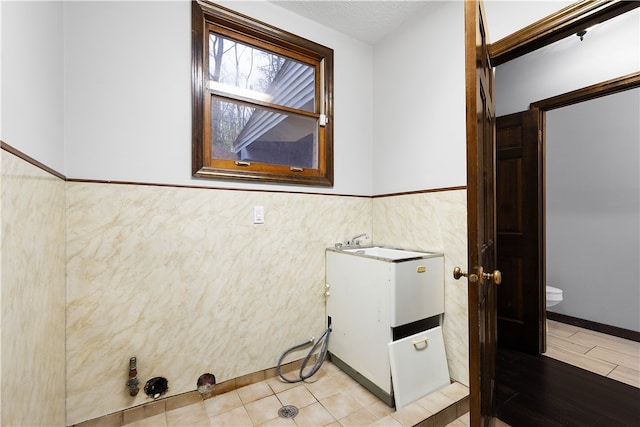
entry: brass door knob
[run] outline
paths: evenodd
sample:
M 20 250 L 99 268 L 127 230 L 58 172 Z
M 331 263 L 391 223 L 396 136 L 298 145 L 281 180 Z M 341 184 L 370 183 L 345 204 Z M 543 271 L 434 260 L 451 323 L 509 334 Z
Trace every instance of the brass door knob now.
M 494 270 L 493 273 L 484 273 L 483 271 L 482 275 L 484 279 L 493 280 L 493 282 L 497 285 L 501 284 L 502 277 L 501 272 L 498 270 Z
M 458 280 L 462 277 L 467 277 L 470 282 L 476 282 L 478 281 L 478 277 L 475 273 L 470 275 L 466 272 L 462 271 L 459 267 L 455 267 L 453 271 L 453 275 L 454 279 Z
M 469 274 L 466 272 L 462 271 L 459 267 L 455 267 L 453 271 L 453 276 L 457 281 L 462 277 L 467 277 L 470 282 L 477 282 L 479 276 L 484 280 L 492 280 L 496 285 L 500 284 L 502 280 L 502 276 L 500 270 L 494 270 L 493 273 L 485 273 L 482 267 L 479 268 L 479 274 Z

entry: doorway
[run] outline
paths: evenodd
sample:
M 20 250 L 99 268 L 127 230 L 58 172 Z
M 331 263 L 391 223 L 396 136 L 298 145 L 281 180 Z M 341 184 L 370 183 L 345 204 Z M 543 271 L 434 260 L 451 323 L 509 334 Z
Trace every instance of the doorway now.
M 546 186 L 545 190 L 546 258 L 547 284 L 563 290 L 563 302 L 548 308 L 550 319 L 629 339 L 640 338 L 640 288 L 637 280 L 630 280 L 629 271 L 637 270 L 640 257 L 640 175 L 640 129 L 637 124 L 640 113 L 640 87 L 548 111 L 545 115 L 545 166 Z M 585 267 L 585 260 L 594 260 Z M 600 254 L 593 258 L 594 249 Z
M 497 200 L 498 232 L 498 261 L 505 273 L 507 287 L 500 288 L 498 296 L 499 344 L 535 355 L 546 351 L 546 320 L 545 291 L 547 275 L 546 232 L 546 205 L 545 154 L 547 150 L 545 139 L 546 112 L 623 92 L 640 87 L 640 72 L 533 103 L 529 111 L 498 118 L 497 143 L 498 147 Z M 581 174 L 573 173 L 571 177 L 564 177 L 566 181 L 577 180 L 576 188 L 587 192 L 585 204 L 600 191 L 607 196 L 600 196 L 598 206 L 612 204 L 601 199 L 612 197 L 607 189 L 600 190 L 587 188 L 598 186 L 600 182 L 589 184 L 589 180 Z M 581 282 L 587 284 L 593 271 L 575 265 L 565 270 L 563 265 L 559 268 L 570 280 L 584 271 L 587 275 L 582 277 Z M 613 285 L 596 289 L 599 293 L 595 300 L 600 303 L 607 292 L 612 292 Z M 581 235 L 586 238 L 595 233 L 608 231 L 587 227 Z M 558 196 L 556 185 L 551 190 L 554 197 L 569 198 L 567 194 Z M 606 147 L 606 135 L 601 145 L 604 152 L 613 147 Z M 609 276 L 599 279 L 603 284 L 614 273 L 609 271 Z M 631 317 L 637 312 L 637 307 L 630 307 Z M 583 266 L 587 258 L 579 258 L 578 262 Z M 611 156 L 625 156 L 614 151 Z M 623 276 L 622 285 L 630 282 Z M 629 197 L 622 197 L 621 201 L 628 202 Z M 571 226 L 564 223 L 565 231 Z M 588 165 L 578 164 L 585 167 L 588 174 Z M 581 246 L 589 245 L 585 240 Z M 624 187 L 617 190 L 624 192 Z
M 622 14 L 639 6 L 638 2 L 610 2 L 594 4 L 582 2 L 578 2 L 560 11 L 556 14 L 541 20 L 520 31 L 508 36 L 489 46 L 490 62 L 494 67 L 548 45 L 568 36 L 574 35 L 585 28 Z M 483 376 L 491 376 L 491 364 L 474 365 L 470 356 L 470 377 Z M 468 174 L 468 188 L 473 188 L 478 178 L 477 172 Z M 472 215 L 468 208 L 468 224 L 474 224 L 485 219 Z M 480 416 L 474 416 L 474 411 L 471 411 L 471 425 L 475 426 L 480 424 Z M 470 389 L 470 395 L 480 394 L 479 388 L 472 383 Z M 471 103 L 467 99 L 467 112 L 476 110 L 475 102 Z M 470 117 L 468 113 L 467 122 L 467 127 L 476 122 L 477 116 Z M 477 307 L 469 305 L 469 318 L 471 319 Z M 469 330 L 469 340 L 477 339 Z M 470 249 L 469 259 L 474 259 Z M 467 85 L 472 80 L 467 77 Z
M 587 366 L 577 369 L 572 361 L 559 362 L 557 357 L 540 357 L 534 351 L 532 355 L 502 348 L 498 351 L 497 374 L 497 416 L 513 425 L 635 425 L 640 413 L 636 403 L 640 395 L 640 389 L 622 378 L 600 372 Z M 539 109 L 541 127 L 529 131 L 535 136 L 533 142 L 543 152 L 547 152 L 545 125 L 548 111 L 602 97 L 640 88 L 640 72 L 632 75 L 609 81 L 532 104 L 533 109 Z M 546 187 L 542 185 L 537 190 L 543 201 Z M 539 247 L 544 250 L 544 239 L 539 239 Z M 535 175 L 530 181 L 537 181 Z M 586 263 L 594 266 L 598 263 Z M 500 333 L 498 339 L 501 343 Z
M 531 211 L 511 213 L 513 217 L 507 217 L 506 227 L 502 227 L 504 234 L 500 235 L 501 227 L 499 223 L 498 249 L 501 253 L 501 245 L 511 257 L 514 253 L 513 244 L 517 233 L 521 231 L 519 227 L 529 227 L 537 250 L 529 250 L 518 241 L 514 247 L 525 248 L 518 259 L 512 258 L 507 260 L 503 257 L 497 265 L 503 270 L 510 270 L 509 274 L 505 274 L 505 281 L 515 278 L 521 282 L 530 281 L 537 282 L 533 291 L 530 284 L 527 288 L 520 283 L 514 288 L 508 289 L 504 286 L 498 290 L 502 294 L 512 292 L 509 303 L 505 308 L 503 294 L 499 298 L 499 303 L 503 311 L 500 315 L 498 341 L 504 343 L 505 329 L 520 338 L 524 338 L 529 342 L 525 347 L 525 351 L 539 354 L 545 350 L 545 337 L 543 330 L 545 323 L 545 300 L 546 294 L 544 285 L 546 285 L 545 254 L 543 242 L 545 238 L 544 209 L 544 152 L 545 148 L 543 144 L 545 112 L 549 110 L 603 96 L 607 94 L 626 89 L 634 85 L 635 74 L 605 82 L 533 103 L 531 109 L 538 108 L 540 112 L 538 116 L 533 113 L 534 120 L 538 117 L 538 135 L 532 135 L 533 141 L 539 139 L 537 151 L 527 154 L 534 159 L 533 174 L 537 170 L 538 185 L 526 196 L 531 198 L 526 202 L 518 201 L 521 210 L 524 206 Z M 501 81 L 500 77 L 506 76 L 508 83 L 503 93 L 518 93 L 518 86 L 526 88 L 523 81 L 518 81 L 513 72 L 524 73 L 535 89 L 538 84 L 543 91 L 550 92 L 551 87 L 540 84 L 539 76 L 533 77 L 535 73 L 550 77 L 548 74 L 544 74 L 540 66 L 533 64 L 533 58 L 517 62 L 515 66 L 509 64 L 505 69 L 507 74 L 502 75 L 498 69 L 498 81 Z M 557 51 L 567 52 L 570 47 L 572 52 L 585 52 L 584 47 L 574 34 L 569 35 L 573 38 L 564 40 L 560 43 L 548 48 L 545 52 L 544 59 L 553 58 L 552 64 L 559 65 L 570 65 L 565 62 L 558 60 Z M 633 13 L 609 23 L 609 28 L 613 25 L 632 22 L 639 14 Z M 523 89 L 518 103 L 523 103 L 534 91 L 530 89 Z M 516 148 L 506 145 L 505 150 L 513 160 L 517 158 Z M 515 169 L 528 166 L 516 161 L 511 161 L 512 176 Z M 513 102 L 508 100 L 506 111 L 513 111 Z M 569 84 L 560 78 L 554 85 Z M 521 182 L 509 182 L 511 186 L 526 185 Z M 504 190 L 503 183 L 497 182 L 498 191 Z M 574 60 L 581 60 L 582 56 L 568 56 Z M 534 72 L 526 71 L 527 64 L 533 67 Z M 555 67 L 554 73 L 563 74 L 562 70 Z M 505 309 L 512 310 L 508 315 L 504 315 Z M 508 189 L 502 193 L 514 194 Z M 527 304 L 523 307 L 522 300 L 526 300 Z M 537 225 L 535 222 L 537 214 L 539 218 Z M 589 40 L 599 41 L 593 37 Z M 504 241 L 513 246 L 508 247 Z M 608 27 L 600 25 L 600 29 Z M 524 311 L 529 310 L 534 313 L 528 313 Z M 538 192 L 538 186 L 543 190 Z M 521 125 L 528 125 L 522 121 Z M 532 309 L 532 305 L 539 309 Z M 522 137 L 527 136 L 525 131 Z M 501 130 L 498 130 L 498 138 Z M 498 220 L 502 219 L 499 214 Z M 538 197 L 537 202 L 535 191 Z M 589 269 L 581 268 L 586 271 Z

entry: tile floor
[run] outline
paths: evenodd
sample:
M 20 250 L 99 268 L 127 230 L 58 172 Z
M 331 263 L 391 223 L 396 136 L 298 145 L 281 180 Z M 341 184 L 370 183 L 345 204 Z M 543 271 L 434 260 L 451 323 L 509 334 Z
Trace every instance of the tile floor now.
M 444 409 L 453 407 L 469 393 L 465 386 L 455 383 L 397 411 L 383 403 L 330 362 L 325 362 L 321 370 L 310 379 L 303 383 L 288 384 L 276 377 L 231 391 L 203 401 L 137 421 L 126 425 L 131 427 L 210 426 L 411 426 L 419 424 L 429 426 L 441 425 L 431 416 Z M 547 324 L 548 349 L 545 355 L 640 388 L 640 343 L 550 320 Z M 300 411 L 293 419 L 280 418 L 277 411 L 284 405 L 295 405 Z M 450 427 L 462 427 L 470 425 L 468 412 L 446 425 Z M 508 427 L 506 423 L 496 420 L 496 427 Z
M 469 405 L 456 403 L 468 397 L 468 388 L 458 383 L 454 383 L 420 400 L 397 411 L 382 402 L 330 362 L 325 362 L 319 372 L 303 383 L 285 383 L 277 377 L 253 384 L 177 409 L 127 424 L 127 426 L 163 427 L 174 426 L 396 426 L 413 426 L 420 423 L 430 426 L 438 425 L 436 417 L 431 416 L 444 410 L 466 412 Z M 300 410 L 296 418 L 280 418 L 277 411 L 284 405 L 294 405 Z M 469 426 L 468 413 L 457 413 L 458 418 L 451 422 L 448 426 Z
M 547 320 L 547 351 L 545 355 L 581 368 L 619 381 L 640 388 L 640 343 L 555 321 Z
M 455 383 L 397 411 L 383 403 L 334 365 L 326 361 L 320 371 L 303 383 L 288 384 L 276 377 L 240 388 L 193 404 L 148 417 L 125 425 L 130 427 L 213 426 L 409 426 L 419 425 L 430 427 L 461 427 L 469 425 L 468 404 L 463 403 L 468 394 L 468 387 Z M 545 355 L 640 388 L 640 343 L 615 337 L 554 321 L 548 320 L 547 326 L 548 348 Z M 300 409 L 296 418 L 280 418 L 277 411 L 284 405 L 294 405 Z M 450 420 L 452 411 L 458 418 L 448 423 L 442 421 L 443 417 L 437 417 L 445 413 Z M 496 427 L 510 427 L 496 418 Z

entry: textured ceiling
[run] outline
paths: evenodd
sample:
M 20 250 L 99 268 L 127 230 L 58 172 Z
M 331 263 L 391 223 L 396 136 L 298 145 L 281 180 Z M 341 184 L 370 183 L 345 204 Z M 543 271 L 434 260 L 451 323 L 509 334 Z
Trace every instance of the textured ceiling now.
M 372 45 L 376 43 L 392 32 L 417 13 L 429 13 L 424 8 L 428 7 L 435 8 L 442 1 L 453 1 L 451 0 L 351 0 L 334 1 L 328 0 L 269 0 L 274 4 Z M 570 4 L 575 0 L 484 0 L 489 26 L 490 39 L 494 42 Z
M 429 4 L 435 2 L 423 1 L 391 0 L 379 1 L 316 1 L 312 0 L 300 1 L 282 1 L 272 0 L 272 2 L 295 13 L 372 45 L 376 43 L 401 25 L 405 21 Z

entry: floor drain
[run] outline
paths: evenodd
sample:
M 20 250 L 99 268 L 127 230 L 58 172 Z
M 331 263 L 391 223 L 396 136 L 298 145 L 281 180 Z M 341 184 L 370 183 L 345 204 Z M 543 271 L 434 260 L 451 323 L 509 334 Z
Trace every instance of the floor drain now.
M 298 413 L 298 408 L 295 406 L 291 405 L 287 405 L 282 407 L 278 410 L 278 415 L 282 418 L 294 418 Z

